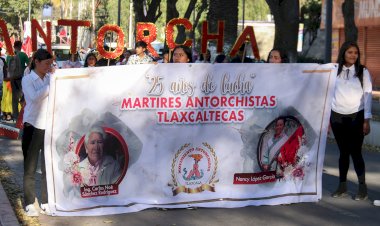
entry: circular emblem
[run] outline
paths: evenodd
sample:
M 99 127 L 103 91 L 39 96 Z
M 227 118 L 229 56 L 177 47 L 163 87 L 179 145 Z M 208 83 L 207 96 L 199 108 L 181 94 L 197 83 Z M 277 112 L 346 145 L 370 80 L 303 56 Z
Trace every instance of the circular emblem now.
M 217 181 L 216 177 L 217 165 L 218 164 L 216 155 L 214 149 L 207 143 L 203 143 L 202 146 L 193 146 L 189 143 L 182 146 L 176 153 L 172 163 L 172 184 L 169 185 L 173 187 L 173 195 L 176 195 L 182 192 L 187 193 L 197 193 L 205 191 L 215 191 L 215 185 L 214 185 Z

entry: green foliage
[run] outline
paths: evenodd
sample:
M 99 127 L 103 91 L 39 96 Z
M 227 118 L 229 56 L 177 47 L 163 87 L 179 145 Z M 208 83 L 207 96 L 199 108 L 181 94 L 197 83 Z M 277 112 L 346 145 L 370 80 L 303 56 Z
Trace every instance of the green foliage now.
M 245 2 L 245 6 L 244 19 L 247 20 L 262 21 L 266 21 L 267 19 L 267 15 L 271 13 L 270 12 L 269 7 L 265 0 L 239 0 L 239 17 L 238 15 L 239 20 L 243 20 L 243 2 Z
M 28 19 L 29 0 L 9 0 L 5 1 L 0 1 L 0 8 L 2 12 L 0 15 L 2 18 L 14 27 L 14 32 L 19 33 L 16 31 L 21 31 L 20 24 L 20 20 L 24 21 Z M 50 3 L 50 0 L 32 0 L 31 3 L 32 3 L 31 12 L 31 17 L 34 18 L 38 18 L 37 16 L 41 15 L 42 11 L 42 6 L 45 4 Z
M 321 0 L 306 0 L 304 5 L 301 8 L 301 20 L 308 29 L 318 29 L 320 24 L 321 8 Z
M 320 26 L 321 14 L 321 0 L 306 0 L 301 8 L 301 23 L 304 23 L 305 31 L 305 33 L 309 33 L 309 39 L 308 41 L 310 46 L 313 43 L 317 36 L 317 32 Z

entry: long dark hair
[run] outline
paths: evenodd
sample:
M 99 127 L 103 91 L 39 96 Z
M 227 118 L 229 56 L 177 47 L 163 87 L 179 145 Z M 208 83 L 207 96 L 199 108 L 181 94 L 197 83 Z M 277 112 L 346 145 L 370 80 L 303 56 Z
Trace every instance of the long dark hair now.
M 273 51 L 275 51 L 279 52 L 281 59 L 281 63 L 289 63 L 289 59 L 288 59 L 287 55 L 284 50 L 277 48 L 273 48 L 269 53 L 267 59 L 267 63 L 269 63 L 270 56 Z
M 176 49 L 182 48 L 187 56 L 189 60 L 188 64 L 189 63 L 192 63 L 193 62 L 192 55 L 192 49 L 187 46 L 183 45 L 178 45 L 180 46 L 176 46 L 173 50 L 171 54 L 170 62 L 172 63 L 174 62 L 173 60 L 173 56 Z
M 84 66 L 84 67 L 88 67 L 88 63 L 87 62 L 88 58 L 92 56 L 95 57 L 96 61 L 97 59 L 96 54 L 91 52 L 92 53 L 88 53 L 85 59 Z
M 33 55 L 30 66 L 30 70 L 34 70 L 36 66 L 35 64 L 35 60 L 41 61 L 43 60 L 52 59 L 53 57 L 47 50 L 43 49 L 38 49 Z
M 343 43 L 340 49 L 337 62 L 339 64 L 338 67 L 338 71 L 337 75 L 338 75 L 342 72 L 343 66 L 346 63 L 345 58 L 345 54 L 348 49 L 352 47 L 354 47 L 357 49 L 358 53 L 358 57 L 355 63 L 354 62 L 355 68 L 355 72 L 356 74 L 354 76 L 358 77 L 363 87 L 363 71 L 365 67 L 365 66 L 360 64 L 360 52 L 359 47 L 357 43 L 352 41 L 347 41 Z

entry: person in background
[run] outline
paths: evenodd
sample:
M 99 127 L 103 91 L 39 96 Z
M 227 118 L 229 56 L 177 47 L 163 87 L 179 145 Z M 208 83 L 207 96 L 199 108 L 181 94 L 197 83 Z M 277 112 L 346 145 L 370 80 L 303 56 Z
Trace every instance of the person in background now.
M 40 49 L 34 53 L 30 67 L 30 73 L 24 76 L 22 80 L 22 85 L 26 104 L 25 106 L 23 120 L 24 126 L 22 140 L 22 148 L 24 159 L 24 179 L 23 177 L 24 191 L 25 211 L 27 216 L 38 216 L 39 214 L 34 204 L 36 196 L 35 187 L 36 180 L 35 177 L 39 155 L 41 150 L 41 169 L 42 173 L 41 178 L 41 197 L 40 201 L 41 205 L 41 209 L 40 213 L 46 214 L 50 214 L 48 203 L 46 175 L 44 152 L 44 137 L 45 133 L 48 102 L 50 78 L 50 73 L 52 65 L 52 60 L 53 56 L 46 50 Z
M 147 48 L 147 44 L 143 41 L 138 41 L 135 46 L 136 54 L 135 54 L 131 56 L 130 57 L 127 62 L 128 65 L 135 64 L 146 64 L 153 63 L 153 59 L 149 56 L 146 53 Z
M 169 63 L 169 51 L 170 50 L 167 49 L 163 50 L 163 52 L 162 59 L 159 61 L 157 62 L 162 63 Z
M 178 45 L 180 46 L 176 46 L 173 50 L 171 59 L 171 63 L 192 63 L 192 50 L 188 47 L 184 45 Z
M 269 52 L 267 62 L 270 63 L 288 63 L 289 61 L 287 55 L 282 50 L 278 49 L 273 49 Z
M 62 67 L 63 69 L 68 68 L 78 68 L 82 67 L 82 66 L 79 60 L 79 54 L 77 53 L 70 55 L 70 59 L 64 62 L 63 61 Z
M 229 63 L 229 60 L 225 54 L 220 54 L 216 56 L 214 62 L 215 63 Z
M 239 50 L 237 54 L 234 58 L 231 59 L 231 63 L 253 63 L 253 60 L 250 58 L 246 56 L 246 53 L 245 44 L 241 44 L 243 45 L 239 48 Z
M 117 60 L 115 59 L 108 59 L 99 54 L 100 59 L 97 61 L 96 66 L 115 66 L 117 64 Z M 107 45 L 105 45 L 104 48 L 107 51 L 113 51 L 115 50 Z
M 363 200 L 367 199 L 367 188 L 365 180 L 365 163 L 362 154 L 362 146 L 364 137 L 370 133 L 370 120 L 372 117 L 371 111 L 372 95 L 372 86 L 371 77 L 365 66 L 360 64 L 360 52 L 357 43 L 349 41 L 342 44 L 338 57 L 338 70 L 332 102 L 332 108 L 330 120 L 330 125 L 339 148 L 340 153 L 339 162 L 339 184 L 338 189 L 331 196 L 335 198 L 347 196 L 347 175 L 351 156 L 356 174 L 358 179 L 359 185 L 358 191 L 354 198 L 356 200 Z
M 85 59 L 84 66 L 85 67 L 95 67 L 97 62 L 97 59 L 95 53 L 88 53 Z
M 122 60 L 116 64 L 118 65 L 126 65 L 129 59 L 132 54 L 131 50 L 129 50 L 125 48 L 122 56 L 124 57 L 119 58 Z
M 211 54 L 209 48 L 208 50 L 207 48 L 206 53 L 202 53 L 200 56 L 199 60 L 195 62 L 198 63 L 211 63 Z
M 0 101 L 1 105 L 0 107 L 1 111 L 0 116 L 1 114 L 1 119 L 6 121 L 7 120 L 11 120 L 11 116 L 10 112 L 8 117 L 8 113 L 2 111 L 6 110 L 4 109 L 3 108 L 3 98 L 4 100 L 4 105 L 6 101 L 6 95 L 12 91 L 8 90 L 7 83 L 7 82 L 3 80 L 7 77 L 7 65 L 6 61 L 1 54 L 2 49 L 0 46 Z M 10 99 L 7 102 L 11 103 L 11 99 Z M 4 98 L 3 95 L 3 89 L 4 91 Z
M 11 83 L 12 97 L 12 117 L 15 121 L 18 117 L 19 113 L 19 108 L 20 100 L 22 97 L 22 87 L 21 82 L 24 72 L 24 71 L 27 66 L 29 62 L 29 58 L 28 57 L 25 53 L 21 51 L 22 46 L 22 42 L 20 41 L 15 41 L 14 43 L 14 47 L 15 55 L 13 56 L 8 55 L 7 57 L 8 73 L 10 76 L 8 78 Z M 16 58 L 18 58 L 19 63 L 16 62 Z

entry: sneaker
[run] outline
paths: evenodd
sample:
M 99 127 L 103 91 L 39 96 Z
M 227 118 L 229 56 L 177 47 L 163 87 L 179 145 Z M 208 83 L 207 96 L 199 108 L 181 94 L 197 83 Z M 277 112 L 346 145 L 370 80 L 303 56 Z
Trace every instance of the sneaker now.
M 30 204 L 26 206 L 25 210 L 25 214 L 29 217 L 38 217 L 39 215 L 38 211 L 37 210 L 34 205 L 35 204 Z
M 374 200 L 374 203 L 372 203 L 376 206 L 380 206 L 380 200 Z
M 40 209 L 41 207 L 40 213 L 46 215 L 51 216 L 51 212 L 48 204 L 46 202 L 45 204 L 41 204 Z
M 367 188 L 366 184 L 359 184 L 359 187 L 358 192 L 355 196 L 355 199 L 356 201 L 365 200 L 368 198 L 367 189 Z
M 340 182 L 340 183 L 337 190 L 333 193 L 332 194 L 331 196 L 335 198 L 345 197 L 348 196 L 347 189 L 347 187 L 346 182 Z

